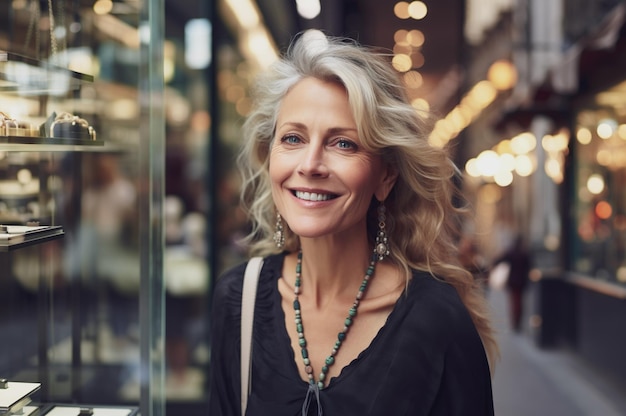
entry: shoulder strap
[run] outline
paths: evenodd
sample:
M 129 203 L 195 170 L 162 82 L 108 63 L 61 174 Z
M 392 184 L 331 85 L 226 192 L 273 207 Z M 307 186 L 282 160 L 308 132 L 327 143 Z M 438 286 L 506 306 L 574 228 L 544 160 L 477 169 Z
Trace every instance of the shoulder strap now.
M 251 380 L 250 382 L 251 368 L 252 334 L 254 314 L 254 308 L 256 297 L 257 285 L 263 261 L 263 257 L 253 257 L 249 261 L 245 270 L 242 293 L 241 330 L 241 406 L 242 416 L 245 415 L 248 397 L 251 389 Z

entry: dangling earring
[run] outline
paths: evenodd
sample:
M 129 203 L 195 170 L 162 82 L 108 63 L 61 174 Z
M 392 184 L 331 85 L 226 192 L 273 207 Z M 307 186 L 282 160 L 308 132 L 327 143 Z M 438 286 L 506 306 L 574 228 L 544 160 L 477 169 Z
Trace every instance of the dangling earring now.
M 378 257 L 378 260 L 381 261 L 390 254 L 389 247 L 388 238 L 386 232 L 386 208 L 383 201 L 381 202 L 377 210 L 378 228 L 375 245 L 375 253 Z
M 275 231 L 274 233 L 273 240 L 276 245 L 277 248 L 282 250 L 284 248 L 285 242 L 285 238 L 283 225 L 282 220 L 281 214 L 277 212 L 276 217 Z

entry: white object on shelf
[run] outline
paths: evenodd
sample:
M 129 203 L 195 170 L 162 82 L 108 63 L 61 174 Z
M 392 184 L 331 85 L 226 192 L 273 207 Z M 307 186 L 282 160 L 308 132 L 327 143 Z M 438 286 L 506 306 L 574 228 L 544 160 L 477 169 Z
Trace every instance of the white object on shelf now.
M 93 407 L 93 416 L 130 416 L 134 411 L 133 409 L 125 408 L 105 408 Z M 48 416 L 77 416 L 83 407 L 76 407 L 56 406 L 44 415 Z
M 40 389 L 41 383 L 18 382 L 10 381 L 9 380 L 7 388 L 0 389 L 0 412 L 17 411 L 30 402 L 29 396 Z

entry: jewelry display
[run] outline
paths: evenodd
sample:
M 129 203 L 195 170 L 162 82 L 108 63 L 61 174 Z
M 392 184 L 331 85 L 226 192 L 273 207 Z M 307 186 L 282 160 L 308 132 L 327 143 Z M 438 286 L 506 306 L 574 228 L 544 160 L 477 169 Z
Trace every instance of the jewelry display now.
M 65 236 L 64 227 L 75 223 L 73 215 L 65 216 L 57 201 L 72 200 L 72 213 L 80 212 L 80 199 L 91 190 L 92 177 L 109 166 L 87 166 L 103 153 L 123 165 L 132 164 L 140 150 L 138 146 L 125 146 L 127 136 L 135 143 L 153 144 L 154 137 L 143 137 L 141 127 L 144 122 L 163 122 L 157 115 L 133 113 L 124 126 L 113 123 L 109 114 L 102 114 L 99 109 L 113 106 L 121 94 L 98 94 L 103 88 L 120 87 L 123 96 L 140 104 L 142 83 L 115 72 L 101 82 L 91 73 L 91 63 L 103 44 L 115 52 L 126 46 L 124 39 L 111 33 L 104 36 L 93 21 L 98 18 L 96 11 L 86 7 L 83 1 L 63 0 L 19 0 L 5 2 L 0 50 L 0 226 L 0 256 L 4 269 L 0 277 L 11 277 L 11 285 L 32 297 L 34 308 L 28 308 L 29 313 L 9 318 L 3 330 L 3 357 L 0 373 L 0 416 L 18 415 L 25 416 L 135 416 L 147 401 L 149 406 L 158 403 L 161 397 L 144 397 L 144 390 L 133 390 L 135 378 L 112 379 L 105 393 L 76 375 L 92 365 L 90 358 L 72 353 L 72 373 L 57 378 L 57 351 L 67 343 L 81 346 L 81 328 L 88 327 L 91 321 L 75 321 L 82 311 L 77 302 L 64 303 L 48 302 L 49 294 L 56 293 L 59 279 L 81 268 L 85 258 L 78 244 L 59 242 Z M 121 270 L 133 269 L 140 259 L 132 253 L 98 252 L 98 256 L 106 261 L 124 259 Z M 53 318 L 59 309 L 75 322 L 77 331 L 64 331 Z M 98 363 L 94 370 L 94 379 L 106 378 L 119 361 Z M 151 166 L 144 170 L 122 172 L 123 179 L 131 181 L 160 172 Z M 72 252 L 72 266 L 61 271 L 58 252 L 63 246 Z M 2 305 L 8 312 L 22 305 L 22 297 L 5 296 Z M 154 335 L 138 336 L 124 333 L 132 342 L 133 349 L 152 341 Z M 96 137 L 96 128 L 111 131 L 111 135 L 98 131 L 100 139 L 112 137 L 124 143 L 97 150 L 106 143 Z M 140 30 L 143 21 L 134 17 L 120 20 L 127 30 Z M 142 246 L 149 241 L 141 225 L 135 245 Z M 117 65 L 117 56 L 106 55 L 104 66 Z M 147 55 L 135 63 L 142 67 L 152 63 Z M 152 207 L 154 201 L 137 195 L 137 203 L 145 200 Z M 29 349 L 20 348 L 20 336 L 29 344 Z M 133 293 L 137 301 L 144 302 L 144 293 Z M 45 383 L 23 382 L 38 377 Z M 162 305 L 162 300 L 149 298 L 148 302 Z M 106 304 L 114 308 L 118 303 L 107 299 Z M 70 194 L 64 183 L 72 182 Z M 82 287 L 76 290 L 76 296 L 84 293 Z M 165 143 L 165 137 L 158 137 L 159 143 Z M 96 397 L 93 404 L 87 397 Z M 164 34 L 154 33 L 162 40 Z M 107 403 L 103 408 L 98 402 Z
M 50 137 L 61 138 L 82 139 L 95 141 L 97 139 L 95 130 L 86 120 L 67 112 L 64 112 L 58 115 L 54 112 L 48 117 L 46 121 L 39 126 L 25 121 L 18 121 L 7 113 L 0 111 L 0 136 L 31 137 Z
M 86 120 L 67 112 L 63 112 L 57 116 L 51 126 L 51 137 L 61 137 L 77 139 L 96 140 L 96 133 L 92 126 L 91 127 Z
M 338 333 L 337 340 L 334 345 L 329 356 L 326 359 L 316 382 L 314 377 L 313 370 L 308 354 L 307 343 L 305 336 L 299 297 L 301 290 L 302 252 L 301 249 L 298 253 L 296 269 L 296 279 L 294 289 L 294 306 L 296 329 L 304 365 L 310 384 L 315 385 L 321 390 L 325 387 L 327 373 L 335 361 L 335 357 L 346 338 L 348 330 L 357 314 L 359 304 L 365 293 L 370 278 L 374 275 L 376 264 L 380 258 L 375 250 L 372 256 L 370 262 L 353 304 L 349 311 L 344 323 L 343 329 Z
M 375 252 L 377 255 L 379 261 L 382 260 L 390 254 L 388 239 L 386 232 L 386 208 L 382 201 L 377 210 L 378 216 L 378 230 L 375 243 Z
M 275 243 L 277 248 L 279 249 L 283 249 L 285 244 L 285 238 L 283 225 L 282 220 L 281 214 L 277 212 L 276 217 L 276 221 L 275 230 L 273 238 L 274 243 Z

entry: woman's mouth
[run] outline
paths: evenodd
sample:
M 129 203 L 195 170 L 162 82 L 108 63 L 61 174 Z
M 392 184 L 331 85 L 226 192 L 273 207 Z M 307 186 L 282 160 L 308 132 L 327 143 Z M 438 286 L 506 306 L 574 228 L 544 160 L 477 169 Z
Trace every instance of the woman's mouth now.
M 310 201 L 326 201 L 337 197 L 333 194 L 309 192 L 298 191 L 294 191 L 294 195 L 299 199 Z

